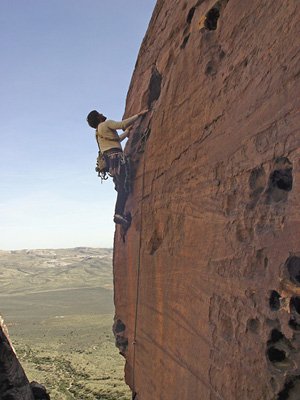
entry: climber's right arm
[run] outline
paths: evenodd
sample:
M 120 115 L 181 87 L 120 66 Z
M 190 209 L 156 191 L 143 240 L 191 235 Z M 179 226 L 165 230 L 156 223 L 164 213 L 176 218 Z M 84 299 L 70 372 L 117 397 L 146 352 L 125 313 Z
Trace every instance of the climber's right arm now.
M 149 110 L 144 110 L 129 118 L 119 122 L 120 121 L 107 120 L 106 122 L 106 126 L 107 126 L 111 129 L 122 129 L 124 130 L 130 126 L 141 116 L 147 113 L 148 111 Z

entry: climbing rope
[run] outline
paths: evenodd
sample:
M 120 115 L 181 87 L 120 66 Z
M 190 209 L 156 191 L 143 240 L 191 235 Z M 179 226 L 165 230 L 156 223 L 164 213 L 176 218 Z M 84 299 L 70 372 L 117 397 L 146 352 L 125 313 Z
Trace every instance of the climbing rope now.
M 146 154 L 144 154 L 143 164 L 142 185 L 142 190 L 140 220 L 140 231 L 138 251 L 137 279 L 136 292 L 135 318 L 134 325 L 133 349 L 133 385 L 132 383 L 133 391 L 133 400 L 136 396 L 135 385 L 135 374 L 136 352 L 136 348 L 137 326 L 138 312 L 139 298 L 139 294 L 140 290 L 139 289 L 140 280 L 141 254 L 142 237 L 143 223 L 143 202 L 144 194 L 145 172 L 146 158 Z M 152 115 L 148 123 L 148 126 L 145 132 L 148 132 L 147 138 L 148 138 L 150 131 L 149 127 L 151 122 Z M 144 139 L 143 147 L 145 147 L 145 137 Z

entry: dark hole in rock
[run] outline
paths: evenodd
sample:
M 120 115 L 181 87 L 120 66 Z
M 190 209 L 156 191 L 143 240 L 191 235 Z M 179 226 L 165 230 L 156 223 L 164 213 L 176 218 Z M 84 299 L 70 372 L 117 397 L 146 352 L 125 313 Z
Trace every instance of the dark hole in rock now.
M 290 328 L 291 328 L 296 331 L 300 331 L 300 323 L 296 321 L 298 320 L 293 316 L 289 321 L 289 324 Z
M 292 297 L 290 303 L 291 311 L 296 311 L 296 313 L 300 314 L 300 297 Z
M 284 335 L 279 329 L 276 328 L 271 331 L 270 339 L 267 343 L 267 347 L 266 356 L 267 358 L 274 368 L 282 370 L 286 370 L 294 367 L 294 363 L 290 356 L 295 350 L 291 343 L 289 339 L 287 339 Z
M 270 295 L 269 302 L 270 309 L 273 311 L 278 311 L 280 308 L 280 301 L 281 297 L 279 293 L 277 291 L 273 290 Z
M 258 333 L 260 328 L 260 321 L 256 318 L 254 319 L 249 319 L 247 322 L 247 330 L 248 330 L 253 333 Z
M 120 336 L 117 336 L 115 342 L 116 347 L 119 349 L 120 353 L 124 355 L 126 353 L 128 346 L 128 339 L 124 337 Z
M 219 54 L 219 59 L 222 60 L 225 56 L 226 54 L 222 49 Z
M 289 168 L 285 169 L 281 169 L 273 171 L 273 172 L 270 176 L 270 182 L 272 186 L 284 191 L 290 191 L 292 190 L 293 182 L 292 168 Z
M 277 329 L 273 329 L 271 333 L 271 340 L 274 344 L 275 343 L 284 338 L 284 335 Z
M 272 173 L 270 174 L 269 179 L 268 188 L 266 192 L 266 203 L 269 204 L 273 202 L 277 203 L 287 201 L 288 197 L 288 193 L 292 190 L 293 184 L 293 176 L 292 171 L 293 171 L 291 162 L 285 157 L 278 157 L 275 162 L 275 167 Z
M 220 12 L 218 8 L 216 7 L 211 8 L 206 15 L 206 18 L 204 24 L 205 28 L 209 30 L 216 30 L 217 28 L 217 22 L 220 16 Z
M 294 297 L 292 297 L 290 301 L 290 309 L 291 317 L 289 321 L 289 327 L 296 331 L 300 331 L 300 297 L 296 296 Z
M 156 68 L 153 68 L 150 80 L 149 87 L 149 91 L 148 100 L 147 105 L 148 103 L 148 108 L 151 108 L 152 103 L 158 99 L 160 95 L 161 91 L 162 76 L 161 75 Z
M 287 378 L 286 382 L 283 389 L 279 392 L 276 400 L 298 400 L 300 399 L 299 395 L 300 391 L 300 375 L 292 377 Z
M 180 47 L 182 49 L 184 49 L 185 48 L 190 36 L 190 34 L 188 34 L 184 39 Z
M 188 16 L 187 14 L 187 18 L 186 20 L 188 24 L 190 24 L 193 18 L 196 8 L 197 7 L 192 7 L 189 11 Z
M 267 351 L 267 355 L 270 362 L 275 363 L 284 361 L 286 358 L 286 353 L 282 350 L 280 350 L 274 347 L 270 347 Z
M 264 268 L 267 268 L 269 263 L 269 261 L 267 257 L 265 257 L 264 260 Z
M 291 281 L 298 286 L 300 286 L 300 257 L 294 256 L 290 256 L 292 257 L 289 257 L 286 263 L 286 267 Z
M 124 323 L 121 320 L 117 320 L 114 327 L 114 331 L 115 333 L 119 333 L 125 331 L 126 327 Z
M 205 70 L 205 74 L 208 75 L 215 75 L 217 72 L 212 61 L 209 61 L 206 66 Z

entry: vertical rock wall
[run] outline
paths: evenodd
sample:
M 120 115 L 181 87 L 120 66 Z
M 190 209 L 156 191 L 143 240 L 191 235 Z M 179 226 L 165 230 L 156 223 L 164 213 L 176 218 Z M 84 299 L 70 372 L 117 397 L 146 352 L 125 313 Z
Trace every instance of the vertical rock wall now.
M 0 400 L 34 400 L 34 396 L 28 380 L 23 369 L 18 360 L 8 336 L 8 331 L 0 315 Z
M 158 0 L 145 38 L 142 44 L 127 98 L 126 117 L 148 106 L 153 109 L 135 129 L 125 149 L 133 158 L 135 176 L 133 189 L 126 206 L 134 219 L 125 237 L 118 227 L 115 236 L 114 273 L 116 317 L 114 328 L 120 350 L 126 357 L 126 380 L 139 400 L 244 400 L 299 399 L 300 384 L 300 147 L 299 125 L 300 121 L 300 2 L 296 0 L 219 0 Z

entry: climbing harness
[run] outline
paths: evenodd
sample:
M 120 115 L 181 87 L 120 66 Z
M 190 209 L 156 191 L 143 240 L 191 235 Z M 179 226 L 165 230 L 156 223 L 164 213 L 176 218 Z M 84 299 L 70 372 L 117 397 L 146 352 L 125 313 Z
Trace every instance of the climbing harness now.
M 108 175 L 113 178 L 117 192 L 121 184 L 123 187 L 126 194 L 130 193 L 132 188 L 132 184 L 131 173 L 132 175 L 131 166 L 131 160 L 129 156 L 125 156 L 124 152 L 118 151 L 112 151 L 109 153 L 104 155 L 104 158 L 108 167 Z
M 126 193 L 130 193 L 132 188 L 132 175 L 131 161 L 130 157 L 125 155 L 122 151 L 118 149 L 114 150 L 114 148 L 105 154 L 102 153 L 100 147 L 97 137 L 97 130 L 95 136 L 99 151 L 98 152 L 98 157 L 97 157 L 95 170 L 98 174 L 101 179 L 101 184 L 105 180 L 107 180 L 109 176 L 113 178 L 116 184 L 116 189 L 123 179 L 120 179 L 122 166 L 124 166 L 124 189 Z

